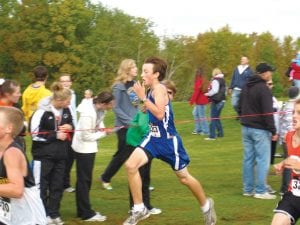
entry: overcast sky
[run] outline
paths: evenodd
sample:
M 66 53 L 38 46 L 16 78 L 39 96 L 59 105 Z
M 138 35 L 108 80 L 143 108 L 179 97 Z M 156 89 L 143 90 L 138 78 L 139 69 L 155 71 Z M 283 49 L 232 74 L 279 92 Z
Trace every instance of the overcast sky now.
M 246 33 L 249 34 L 253 32 L 261 33 L 267 31 L 271 32 L 275 36 L 281 38 L 290 34 L 293 38 L 300 37 L 300 0 L 250 0 L 246 1 L 242 0 L 150 0 L 92 0 L 93 3 L 100 2 L 105 6 L 111 8 L 116 8 L 120 9 L 126 13 L 135 16 L 146 18 L 154 22 L 155 26 L 154 30 L 157 35 L 188 35 L 195 36 L 199 33 L 203 33 L 212 29 L 215 31 L 228 24 L 232 32 Z

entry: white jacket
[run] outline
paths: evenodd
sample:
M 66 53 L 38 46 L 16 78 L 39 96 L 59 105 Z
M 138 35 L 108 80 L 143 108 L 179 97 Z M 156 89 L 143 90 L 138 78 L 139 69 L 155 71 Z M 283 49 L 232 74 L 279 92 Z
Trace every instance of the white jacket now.
M 106 136 L 106 131 L 99 131 L 99 128 L 105 128 L 103 121 L 106 111 L 97 111 L 93 104 L 86 104 L 85 107 L 81 107 L 81 108 L 76 110 L 80 113 L 78 122 L 76 128 L 72 143 L 72 147 L 75 152 L 82 153 L 94 153 L 98 151 L 98 145 L 97 143 L 98 139 L 102 138 Z

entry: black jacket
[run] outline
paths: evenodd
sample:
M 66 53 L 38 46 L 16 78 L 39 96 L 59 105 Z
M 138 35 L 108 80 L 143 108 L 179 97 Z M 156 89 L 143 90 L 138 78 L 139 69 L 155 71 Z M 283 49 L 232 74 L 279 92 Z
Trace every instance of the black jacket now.
M 67 140 L 63 141 L 56 138 L 57 126 L 65 124 L 69 124 L 73 126 L 72 120 L 72 116 L 71 112 L 69 108 L 64 108 L 62 111 L 62 115 L 59 124 L 49 104 L 46 107 L 40 108 L 36 111 L 34 113 L 30 121 L 30 129 L 32 137 L 32 153 L 34 160 L 45 159 L 67 159 L 67 149 L 69 148 L 71 140 Z
M 270 131 L 274 135 L 276 134 L 276 130 L 273 115 L 273 109 L 272 94 L 270 90 L 267 86 L 265 81 L 259 75 L 255 75 L 250 77 L 248 81 L 244 87 L 241 92 L 239 104 L 238 108 L 240 116 L 241 116 L 240 120 L 242 125 L 253 128 L 261 129 Z

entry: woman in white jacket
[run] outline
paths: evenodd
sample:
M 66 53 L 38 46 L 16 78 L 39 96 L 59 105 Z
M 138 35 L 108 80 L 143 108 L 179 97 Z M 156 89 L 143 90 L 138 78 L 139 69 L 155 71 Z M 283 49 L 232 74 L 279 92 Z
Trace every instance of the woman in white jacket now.
M 93 104 L 87 105 L 79 110 L 80 115 L 75 134 L 73 138 L 72 147 L 75 151 L 77 180 L 76 183 L 76 194 L 77 216 L 86 221 L 102 221 L 106 220 L 106 216 L 101 215 L 99 212 L 92 211 L 89 197 L 89 193 L 92 183 L 92 176 L 96 152 L 98 151 L 98 147 L 97 143 L 98 139 L 102 138 L 111 133 L 112 129 L 100 129 L 105 127 L 103 121 L 106 111 L 107 110 L 112 109 L 114 100 L 112 93 L 105 91 L 98 94 L 93 100 Z

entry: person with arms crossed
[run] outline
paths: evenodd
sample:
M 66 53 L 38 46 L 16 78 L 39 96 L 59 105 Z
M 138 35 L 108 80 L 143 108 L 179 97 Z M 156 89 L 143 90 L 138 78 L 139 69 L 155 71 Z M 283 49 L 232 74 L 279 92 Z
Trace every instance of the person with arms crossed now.
M 178 134 L 174 125 L 172 110 L 166 87 L 160 83 L 166 76 L 167 66 L 165 61 L 156 57 L 151 57 L 145 60 L 142 70 L 142 75 L 143 83 L 138 82 L 132 87 L 137 95 L 144 103 L 149 114 L 150 132 L 141 143 L 134 151 L 126 162 L 125 165 L 127 172 L 129 185 L 132 195 L 134 204 L 131 215 L 122 225 L 135 225 L 141 220 L 149 217 L 149 211 L 144 205 L 142 197 L 142 184 L 139 172 L 139 168 L 147 163 L 150 158 L 160 158 L 172 167 L 180 182 L 188 187 L 198 201 L 204 214 L 205 225 L 215 225 L 217 220 L 214 208 L 214 203 L 211 198 L 207 198 L 201 185 L 188 171 L 187 166 L 190 161 L 188 156 L 182 144 L 181 138 Z M 145 93 L 145 86 L 151 88 L 147 97 Z
M 249 65 L 249 62 L 248 57 L 244 56 L 242 56 L 240 61 L 240 65 L 237 66 L 234 70 L 232 76 L 231 81 L 228 92 L 231 94 L 232 98 L 231 100 L 232 104 L 233 107 L 236 112 L 238 112 L 238 102 L 240 97 L 241 91 L 244 86 L 247 82 L 250 77 L 254 75 L 253 71 L 252 70 Z

